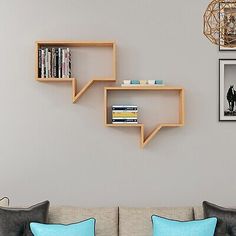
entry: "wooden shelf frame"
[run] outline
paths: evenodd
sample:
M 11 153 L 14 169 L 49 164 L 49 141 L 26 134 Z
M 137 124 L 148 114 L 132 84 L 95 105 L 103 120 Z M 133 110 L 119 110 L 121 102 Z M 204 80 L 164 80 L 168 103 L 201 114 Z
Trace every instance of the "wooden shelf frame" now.
M 149 86 L 147 87 L 105 87 L 104 90 L 104 106 L 105 126 L 108 127 L 129 127 L 140 128 L 140 147 L 143 148 L 150 142 L 153 138 L 162 128 L 171 127 L 180 127 L 184 126 L 185 122 L 185 95 L 184 88 L 180 87 L 171 86 L 167 86 L 159 87 L 155 86 L 151 87 Z M 109 123 L 108 118 L 108 93 L 113 91 L 165 91 L 177 91 L 179 96 L 179 122 L 177 123 L 161 123 L 156 126 L 157 127 L 152 130 L 152 132 L 145 137 L 144 130 L 146 125 L 142 124 L 115 124 Z
M 72 103 L 76 103 L 83 94 L 96 82 L 115 82 L 116 80 L 116 43 L 113 41 L 98 41 L 100 42 L 94 41 L 37 41 L 35 44 L 35 80 L 39 82 L 54 82 L 58 83 L 63 82 L 70 82 L 72 85 Z M 39 57 L 38 52 L 40 48 L 41 47 L 67 47 L 71 48 L 76 47 L 110 47 L 112 50 L 112 75 L 109 77 L 96 77 L 96 76 L 92 78 L 86 83 L 84 87 L 78 89 L 77 82 L 77 78 L 39 78 L 38 75 L 38 59 Z

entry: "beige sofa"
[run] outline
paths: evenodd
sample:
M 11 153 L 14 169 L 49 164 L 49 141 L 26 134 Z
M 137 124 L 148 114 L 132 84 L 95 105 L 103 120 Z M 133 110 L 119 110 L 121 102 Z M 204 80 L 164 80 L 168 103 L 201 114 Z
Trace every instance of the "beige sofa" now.
M 154 214 L 167 218 L 185 221 L 203 218 L 203 212 L 201 207 L 169 208 L 129 208 L 125 207 L 103 208 L 88 208 L 68 207 L 64 207 L 51 207 L 49 213 L 49 223 L 61 223 L 65 224 L 78 222 L 85 219 L 92 217 L 96 218 L 96 236 L 152 236 L 152 227 L 151 216 Z

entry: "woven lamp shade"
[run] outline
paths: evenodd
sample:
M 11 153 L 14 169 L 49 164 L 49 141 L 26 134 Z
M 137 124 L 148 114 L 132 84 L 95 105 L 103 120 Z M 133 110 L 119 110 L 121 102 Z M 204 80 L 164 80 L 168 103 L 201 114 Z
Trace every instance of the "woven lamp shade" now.
M 223 47 L 233 48 L 236 47 L 236 0 L 213 0 L 208 6 L 205 12 L 204 17 L 204 35 L 214 44 L 219 45 Z

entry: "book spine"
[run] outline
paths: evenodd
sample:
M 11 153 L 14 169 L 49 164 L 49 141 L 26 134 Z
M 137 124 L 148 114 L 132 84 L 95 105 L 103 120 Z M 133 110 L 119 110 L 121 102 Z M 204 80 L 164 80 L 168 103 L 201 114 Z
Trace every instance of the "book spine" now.
M 41 49 L 41 76 L 39 77 L 44 78 L 44 74 L 45 62 L 45 50 L 43 49 Z
M 50 55 L 50 77 L 53 78 L 53 55 L 52 50 L 51 48 Z
M 40 48 L 38 51 L 38 78 L 42 77 L 41 76 L 42 64 L 42 51 Z
M 48 77 L 51 78 L 52 77 L 51 74 L 52 71 L 51 68 L 52 70 L 51 65 L 51 52 L 49 48 L 48 55 Z
M 53 67 L 54 63 L 54 54 L 53 56 L 54 52 L 54 48 L 51 48 L 51 76 L 53 79 L 54 75 L 54 65 Z
M 126 112 L 114 112 L 113 110 L 112 115 L 114 117 L 137 117 L 138 115 L 138 113 L 136 112 L 128 112 L 130 111 Z
M 138 124 L 138 122 L 129 122 L 131 123 L 123 122 L 112 122 L 112 124 Z
M 120 108 L 124 107 L 127 108 L 125 107 L 137 108 L 137 105 L 113 105 L 112 107 L 116 108 Z
M 133 118 L 126 117 L 122 118 L 117 118 L 111 119 L 115 121 L 116 119 L 116 121 L 120 121 L 124 122 L 127 121 L 132 122 L 137 121 L 137 118 Z
M 48 48 L 46 48 L 45 51 L 45 69 L 46 73 L 45 74 L 46 78 L 48 78 Z
M 114 124 L 137 124 L 138 123 L 137 120 L 130 121 L 122 120 L 124 121 L 113 119 L 112 122 Z
M 71 70 L 71 51 L 68 47 L 69 51 L 68 54 L 69 52 L 69 78 L 71 78 L 71 73 L 72 75 Z
M 120 114 L 125 113 L 132 113 L 133 114 L 138 113 L 138 110 L 112 110 L 112 113 Z
M 65 51 L 66 50 L 62 49 L 62 78 L 65 78 Z
M 70 78 L 70 50 L 71 49 L 67 48 L 67 78 Z
M 56 59 L 56 78 L 59 78 L 59 62 L 58 64 L 59 60 L 59 49 L 57 48 L 55 49 Z
M 44 78 L 46 78 L 46 48 L 44 51 Z
M 51 77 L 54 77 L 54 48 L 52 48 L 51 51 Z
M 56 50 L 57 49 L 53 48 L 52 57 L 52 77 L 55 78 L 56 78 Z
M 52 64 L 53 72 L 52 76 L 55 78 L 57 78 L 56 69 L 57 71 L 56 64 L 56 50 L 54 47 L 52 50 Z
M 113 110 L 112 115 L 121 116 L 137 116 L 138 112 L 129 112 L 131 111 L 123 112 L 118 112 L 114 111 Z
M 64 61 L 64 78 L 66 78 L 66 51 L 67 50 L 63 49 L 64 59 L 63 57 Z
M 122 119 L 120 118 L 125 119 L 136 119 L 139 117 L 137 116 L 132 115 L 128 116 L 124 115 L 125 116 L 121 116 L 117 115 L 119 116 L 115 115 L 112 115 L 112 118 L 115 119 Z
M 123 107 L 122 108 L 114 107 L 116 108 L 112 107 L 112 111 L 138 111 L 137 108 L 127 107 Z
M 65 61 L 65 78 L 68 78 L 68 71 L 69 73 L 68 68 L 68 54 L 67 49 L 64 49 Z
M 57 49 L 59 50 L 58 57 L 58 72 L 59 76 L 57 77 L 61 78 L 62 77 L 61 72 L 62 58 L 61 48 Z

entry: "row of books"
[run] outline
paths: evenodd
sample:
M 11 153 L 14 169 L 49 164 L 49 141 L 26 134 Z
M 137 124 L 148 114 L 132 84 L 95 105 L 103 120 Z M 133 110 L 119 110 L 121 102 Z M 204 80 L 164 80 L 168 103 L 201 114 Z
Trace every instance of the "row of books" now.
M 122 84 L 120 85 L 123 86 L 164 86 L 164 81 L 162 80 L 123 80 Z
M 112 123 L 115 124 L 137 124 L 138 122 L 138 109 L 136 105 L 113 105 L 112 108 Z
M 41 78 L 71 78 L 71 52 L 70 48 L 58 48 L 52 47 L 54 48 L 40 48 L 39 51 L 38 56 L 39 54 L 38 63 L 38 77 Z

